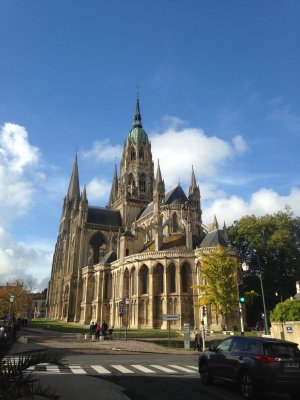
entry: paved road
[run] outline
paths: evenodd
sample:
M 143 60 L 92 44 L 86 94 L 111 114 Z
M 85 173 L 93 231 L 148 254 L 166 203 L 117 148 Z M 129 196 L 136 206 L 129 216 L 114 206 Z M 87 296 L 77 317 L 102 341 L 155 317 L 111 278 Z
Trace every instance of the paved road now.
M 13 347 L 12 352 L 17 353 L 28 351 L 39 351 L 45 348 L 62 351 L 65 356 L 66 367 L 62 368 L 45 364 L 36 366 L 33 369 L 41 381 L 52 388 L 59 395 L 61 400 L 83 400 L 91 398 L 98 398 L 102 400 L 223 400 L 242 400 L 236 388 L 219 383 L 209 386 L 202 385 L 197 370 L 198 354 L 193 351 L 178 349 L 165 349 L 151 343 L 115 341 L 108 343 L 95 343 L 78 340 L 74 336 L 50 332 L 39 332 L 34 330 L 21 332 L 31 340 L 20 341 Z M 266 400 L 288 400 L 287 395 L 280 395 L 273 393 L 269 393 L 256 397 Z

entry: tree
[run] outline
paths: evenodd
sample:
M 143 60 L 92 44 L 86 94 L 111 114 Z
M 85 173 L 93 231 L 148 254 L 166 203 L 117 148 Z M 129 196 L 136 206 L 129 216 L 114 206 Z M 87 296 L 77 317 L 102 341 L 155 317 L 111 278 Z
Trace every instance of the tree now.
M 209 304 L 215 306 L 219 313 L 221 313 L 223 317 L 223 326 L 224 322 L 225 314 L 237 309 L 238 304 L 237 289 L 237 283 L 239 267 L 239 262 L 233 249 L 223 247 L 219 245 L 207 252 L 207 250 L 202 250 L 200 254 L 201 270 L 201 276 L 203 284 L 197 286 L 203 294 L 199 298 L 195 306 L 200 306 Z
M 25 287 L 23 282 L 19 278 L 9 283 L 4 286 L 0 286 L 0 318 L 7 316 L 11 306 L 11 314 L 16 318 L 23 317 L 27 317 L 31 307 L 31 289 Z M 14 296 L 14 301 L 10 304 L 10 296 Z
M 246 216 L 237 221 L 230 227 L 228 232 L 230 244 L 237 250 L 240 261 L 246 261 L 250 268 L 243 278 L 247 289 L 260 293 L 260 274 L 263 281 L 266 302 L 267 308 L 272 309 L 278 300 L 274 292 L 279 292 L 282 298 L 288 298 L 295 294 L 295 282 L 300 279 L 300 218 L 294 218 L 289 208 L 271 215 L 268 214 L 261 217 L 251 216 Z M 247 307 L 247 316 L 251 318 L 247 325 L 253 325 L 262 311 L 261 305 L 262 303 L 261 298 L 255 298 L 253 305 Z
M 300 321 L 300 300 L 296 299 L 290 300 L 292 299 L 289 299 L 285 301 L 277 304 L 274 309 L 270 312 L 270 319 L 272 322 L 289 321 Z

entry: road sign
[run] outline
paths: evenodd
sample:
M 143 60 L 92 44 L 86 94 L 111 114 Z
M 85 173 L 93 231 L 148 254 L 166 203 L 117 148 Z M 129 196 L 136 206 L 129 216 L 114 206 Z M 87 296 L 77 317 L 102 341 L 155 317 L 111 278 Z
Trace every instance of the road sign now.
M 164 314 L 163 317 L 164 320 L 171 321 L 180 320 L 180 314 Z

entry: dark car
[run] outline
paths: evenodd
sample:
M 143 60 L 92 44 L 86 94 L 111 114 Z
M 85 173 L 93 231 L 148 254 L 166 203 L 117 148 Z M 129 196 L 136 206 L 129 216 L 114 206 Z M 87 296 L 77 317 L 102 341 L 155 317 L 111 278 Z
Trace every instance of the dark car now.
M 288 392 L 292 399 L 299 399 L 300 381 L 300 352 L 297 344 L 289 341 L 260 337 L 234 336 L 221 341 L 215 347 L 203 352 L 199 358 L 199 372 L 202 383 L 207 384 L 212 383 L 214 379 L 218 379 L 236 384 L 238 385 L 244 398 L 249 399 L 254 397 L 256 391 L 269 390 L 274 390 L 280 392 Z

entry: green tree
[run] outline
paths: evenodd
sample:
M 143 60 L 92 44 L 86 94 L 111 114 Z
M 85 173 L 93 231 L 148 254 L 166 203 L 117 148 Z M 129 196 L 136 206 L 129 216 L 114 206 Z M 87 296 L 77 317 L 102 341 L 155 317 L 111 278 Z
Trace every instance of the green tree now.
M 277 304 L 274 309 L 270 312 L 270 319 L 272 322 L 289 321 L 300 321 L 300 300 L 296 299 L 290 300 L 292 299 L 288 299 L 285 301 Z
M 275 292 L 279 292 L 281 297 L 285 299 L 295 294 L 295 282 L 300 279 L 300 218 L 294 218 L 290 210 L 287 208 L 284 210 L 271 215 L 268 214 L 261 217 L 251 216 L 246 216 L 237 221 L 230 227 L 228 232 L 230 244 L 237 250 L 240 260 L 245 261 L 250 267 L 244 278 L 246 289 L 261 293 L 259 276 L 261 275 L 263 283 L 267 308 L 272 310 L 278 301 Z M 253 324 L 262 311 L 262 303 L 261 298 L 255 298 L 253 305 L 248 306 L 247 310 L 247 314 L 250 318 L 248 325 Z
M 31 289 L 27 288 L 24 284 L 20 279 L 16 279 L 9 283 L 4 286 L 0 286 L 0 317 L 7 316 L 10 308 L 11 310 L 11 314 L 16 318 L 23 317 L 27 317 L 29 314 L 31 304 L 31 300 L 32 296 Z M 10 297 L 14 295 L 14 301 L 10 304 Z
M 209 304 L 214 305 L 220 314 L 225 318 L 226 313 L 228 313 L 236 309 L 238 305 L 237 290 L 237 276 L 239 269 L 239 263 L 235 253 L 232 248 L 226 248 L 218 245 L 208 252 L 204 250 L 200 252 L 201 268 L 201 276 L 203 280 L 203 284 L 198 286 L 202 293 L 195 306 L 200 306 Z

